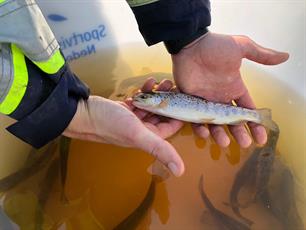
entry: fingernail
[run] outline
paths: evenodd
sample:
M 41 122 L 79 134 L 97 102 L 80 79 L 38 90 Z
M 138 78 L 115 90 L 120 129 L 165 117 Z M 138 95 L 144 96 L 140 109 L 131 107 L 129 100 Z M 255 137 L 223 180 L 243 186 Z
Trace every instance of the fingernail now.
M 250 146 L 252 142 L 251 137 L 250 139 L 249 135 L 244 133 L 242 136 L 243 141 L 242 142 L 241 146 L 244 148 L 246 148 Z
M 225 148 L 229 146 L 230 142 L 230 140 L 227 136 L 223 138 L 222 138 L 220 142 L 221 143 L 217 143 L 222 147 Z
M 176 165 L 172 162 L 171 161 L 168 165 L 168 167 L 173 174 L 177 177 L 181 176 L 180 175 L 179 171 Z

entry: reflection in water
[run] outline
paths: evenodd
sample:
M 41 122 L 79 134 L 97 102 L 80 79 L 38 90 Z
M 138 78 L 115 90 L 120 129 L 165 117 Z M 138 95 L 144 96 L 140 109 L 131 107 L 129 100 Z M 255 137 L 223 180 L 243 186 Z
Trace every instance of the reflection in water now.
M 196 146 L 200 149 L 204 149 L 205 147 L 205 141 L 201 138 L 197 136 L 196 135 L 194 142 Z
M 214 161 L 218 161 L 220 158 L 221 154 L 221 150 L 219 146 L 217 144 L 213 143 L 212 145 L 211 143 L 210 151 L 211 159 L 216 160 Z
M 240 161 L 240 145 L 239 147 L 238 143 L 234 142 L 227 148 L 229 148 L 229 152 L 226 155 L 226 157 L 229 163 L 233 165 L 235 165 L 239 163 Z

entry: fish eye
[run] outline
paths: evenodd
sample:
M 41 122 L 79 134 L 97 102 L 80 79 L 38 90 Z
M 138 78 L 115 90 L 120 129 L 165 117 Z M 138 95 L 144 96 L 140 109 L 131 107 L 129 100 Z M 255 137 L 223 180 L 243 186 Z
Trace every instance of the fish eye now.
M 148 98 L 147 95 L 143 94 L 139 96 L 141 97 L 139 98 L 143 99 L 147 99 Z

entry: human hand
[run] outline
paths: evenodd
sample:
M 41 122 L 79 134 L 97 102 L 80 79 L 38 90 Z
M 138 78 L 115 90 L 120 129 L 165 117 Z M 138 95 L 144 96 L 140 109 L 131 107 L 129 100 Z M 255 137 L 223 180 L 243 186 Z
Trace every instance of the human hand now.
M 210 32 L 184 48 L 177 54 L 172 56 L 174 78 L 178 88 L 183 92 L 202 97 L 210 101 L 225 103 L 230 103 L 233 101 L 239 106 L 252 109 L 256 108 L 254 103 L 241 77 L 240 68 L 242 59 L 246 58 L 255 62 L 267 65 L 274 65 L 279 64 L 287 60 L 289 56 L 288 54 L 261 47 L 246 36 L 233 36 L 217 34 Z M 214 139 L 220 146 L 225 147 L 229 145 L 230 139 L 222 126 L 213 125 L 209 125 L 208 129 L 202 125 L 193 125 L 195 133 L 204 138 L 209 137 L 209 131 Z M 228 127 L 230 132 L 241 147 L 248 147 L 253 141 L 244 125 L 233 125 Z M 266 130 L 263 126 L 249 122 L 248 125 L 252 135 L 256 142 L 263 145 L 267 140 Z
M 90 96 L 86 102 L 82 101 L 79 102 L 76 114 L 63 134 L 70 137 L 74 138 L 118 145 L 128 147 L 133 147 L 141 149 L 151 154 L 167 166 L 174 175 L 179 176 L 183 174 L 184 170 L 184 165 L 182 160 L 172 145 L 164 139 L 174 134 L 182 127 L 183 122 L 171 119 L 165 119 L 161 120 L 160 117 L 134 107 L 130 98 L 124 102 L 114 101 L 96 96 Z M 157 89 L 163 91 L 170 90 L 174 84 L 170 81 L 166 80 L 157 85 Z M 154 79 L 149 79 L 143 86 L 142 91 L 148 92 L 152 90 L 155 84 Z

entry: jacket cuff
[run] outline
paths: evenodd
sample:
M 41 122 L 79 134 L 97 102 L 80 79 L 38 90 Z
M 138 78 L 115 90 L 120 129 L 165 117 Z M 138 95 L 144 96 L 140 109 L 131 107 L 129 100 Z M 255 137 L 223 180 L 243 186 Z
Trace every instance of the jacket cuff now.
M 62 75 L 58 80 L 56 85 L 45 101 L 43 102 L 29 114 L 23 117 L 18 122 L 6 128 L 9 132 L 36 148 L 40 148 L 61 134 L 69 124 L 76 112 L 78 102 L 81 98 L 86 99 L 89 97 L 89 88 L 81 82 L 70 70 L 66 64 Z M 40 80 L 44 82 L 44 79 Z
M 193 34 L 181 39 L 169 41 L 165 41 L 164 43 L 167 50 L 170 54 L 175 54 L 179 53 L 181 49 L 195 40 L 208 32 L 208 29 L 206 28 L 198 28 L 200 29 Z
M 169 52 L 173 54 L 177 53 L 185 46 L 207 32 L 207 27 L 211 24 L 210 5 L 209 0 L 159 0 L 159 1 L 148 4 L 142 6 L 132 7 L 133 12 L 136 18 L 140 31 L 148 45 L 153 45 L 162 41 L 164 42 Z

